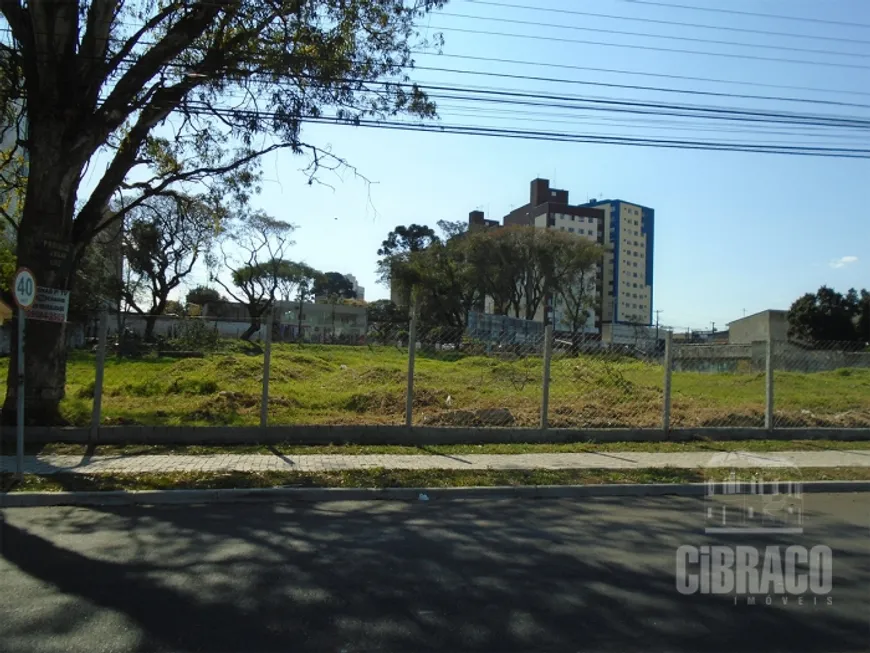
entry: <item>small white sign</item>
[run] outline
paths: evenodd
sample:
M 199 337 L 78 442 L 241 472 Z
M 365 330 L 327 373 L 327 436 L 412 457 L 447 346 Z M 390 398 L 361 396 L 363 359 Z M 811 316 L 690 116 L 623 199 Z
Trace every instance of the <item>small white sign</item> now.
M 62 323 L 66 321 L 69 302 L 69 291 L 42 287 L 37 288 L 36 298 L 28 315 L 28 319 Z
M 19 307 L 25 310 L 31 308 L 35 300 L 37 288 L 35 278 L 32 272 L 28 269 L 23 267 L 18 269 L 14 280 L 13 291 L 15 300 Z

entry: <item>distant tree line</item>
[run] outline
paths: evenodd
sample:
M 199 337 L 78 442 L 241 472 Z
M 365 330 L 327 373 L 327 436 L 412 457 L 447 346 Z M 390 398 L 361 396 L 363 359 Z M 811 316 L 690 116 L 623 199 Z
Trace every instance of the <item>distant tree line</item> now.
M 378 251 L 380 280 L 389 285 L 399 296 L 398 306 L 385 301 L 370 305 L 369 321 L 404 319 L 402 307 L 416 307 L 422 325 L 447 327 L 459 332 L 466 329 L 469 311 L 482 311 L 489 302 L 493 313 L 531 320 L 548 304 L 556 304 L 561 308 L 562 326 L 576 338 L 581 333 L 594 309 L 597 299 L 596 272 L 604 252 L 600 245 L 570 233 L 526 226 L 469 228 L 462 222 L 439 221 L 439 233 L 429 227 L 416 224 L 397 227 L 389 233 Z M 551 317 L 544 311 L 545 324 Z
M 859 291 L 850 288 L 845 295 L 823 285 L 816 293 L 807 293 L 792 303 L 788 313 L 789 337 L 794 339 L 808 341 L 834 341 L 870 345 L 870 292 L 864 289 Z

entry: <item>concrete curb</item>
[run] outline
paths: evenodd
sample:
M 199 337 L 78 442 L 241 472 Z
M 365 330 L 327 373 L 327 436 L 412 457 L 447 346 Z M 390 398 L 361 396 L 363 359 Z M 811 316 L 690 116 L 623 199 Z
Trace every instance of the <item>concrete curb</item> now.
M 400 445 L 599 442 L 680 442 L 707 439 L 711 441 L 821 439 L 848 441 L 870 440 L 870 428 L 803 427 L 799 428 L 778 428 L 770 432 L 760 427 L 697 427 L 672 429 L 668 434 L 660 429 L 606 428 L 598 429 L 550 428 L 546 429 L 509 427 L 451 427 L 376 425 L 259 426 L 166 427 L 162 426 L 100 426 L 93 444 L 187 444 L 218 445 L 279 443 L 317 445 L 337 444 Z M 70 427 L 29 427 L 24 430 L 27 444 L 57 443 L 89 444 L 93 435 L 90 428 Z M 1 428 L 0 444 L 8 443 L 14 450 L 15 428 Z
M 419 501 L 422 493 L 430 500 L 492 499 L 515 498 L 538 499 L 605 497 L 692 496 L 703 496 L 706 486 L 701 483 L 688 484 L 624 484 L 545 486 L 517 486 L 430 488 L 285 488 L 147 491 L 30 492 L 0 494 L 0 508 L 59 506 L 113 506 L 229 503 L 249 501 L 296 501 L 305 502 L 378 500 Z M 843 493 L 870 492 L 870 481 L 814 481 L 801 484 L 804 493 Z

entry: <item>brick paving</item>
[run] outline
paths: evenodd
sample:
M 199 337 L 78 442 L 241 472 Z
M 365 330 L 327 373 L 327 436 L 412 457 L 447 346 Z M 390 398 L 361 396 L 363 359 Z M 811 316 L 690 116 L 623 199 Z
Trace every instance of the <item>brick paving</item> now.
M 380 468 L 408 470 L 431 469 L 459 470 L 516 469 L 623 469 L 672 467 L 678 468 L 721 467 L 728 468 L 767 467 L 870 467 L 870 451 L 829 450 L 813 452 L 727 453 L 695 452 L 671 453 L 606 452 L 598 453 L 556 453 L 501 455 L 476 454 L 436 455 L 261 455 L 217 454 L 195 455 L 112 455 L 87 457 L 75 455 L 25 456 L 25 473 L 39 474 L 72 473 L 226 472 L 289 471 L 309 472 Z M 15 471 L 15 456 L 1 456 L 0 471 L 6 472 Z

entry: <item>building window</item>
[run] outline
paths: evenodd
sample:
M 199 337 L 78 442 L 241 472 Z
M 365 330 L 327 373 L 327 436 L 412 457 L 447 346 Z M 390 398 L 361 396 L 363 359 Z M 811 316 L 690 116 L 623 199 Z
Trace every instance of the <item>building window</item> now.
M 571 227 L 569 229 L 568 227 L 568 231 L 571 233 L 574 233 L 574 229 L 575 228 Z
M 634 272 L 633 275 L 635 278 L 638 277 L 638 273 L 636 272 Z

